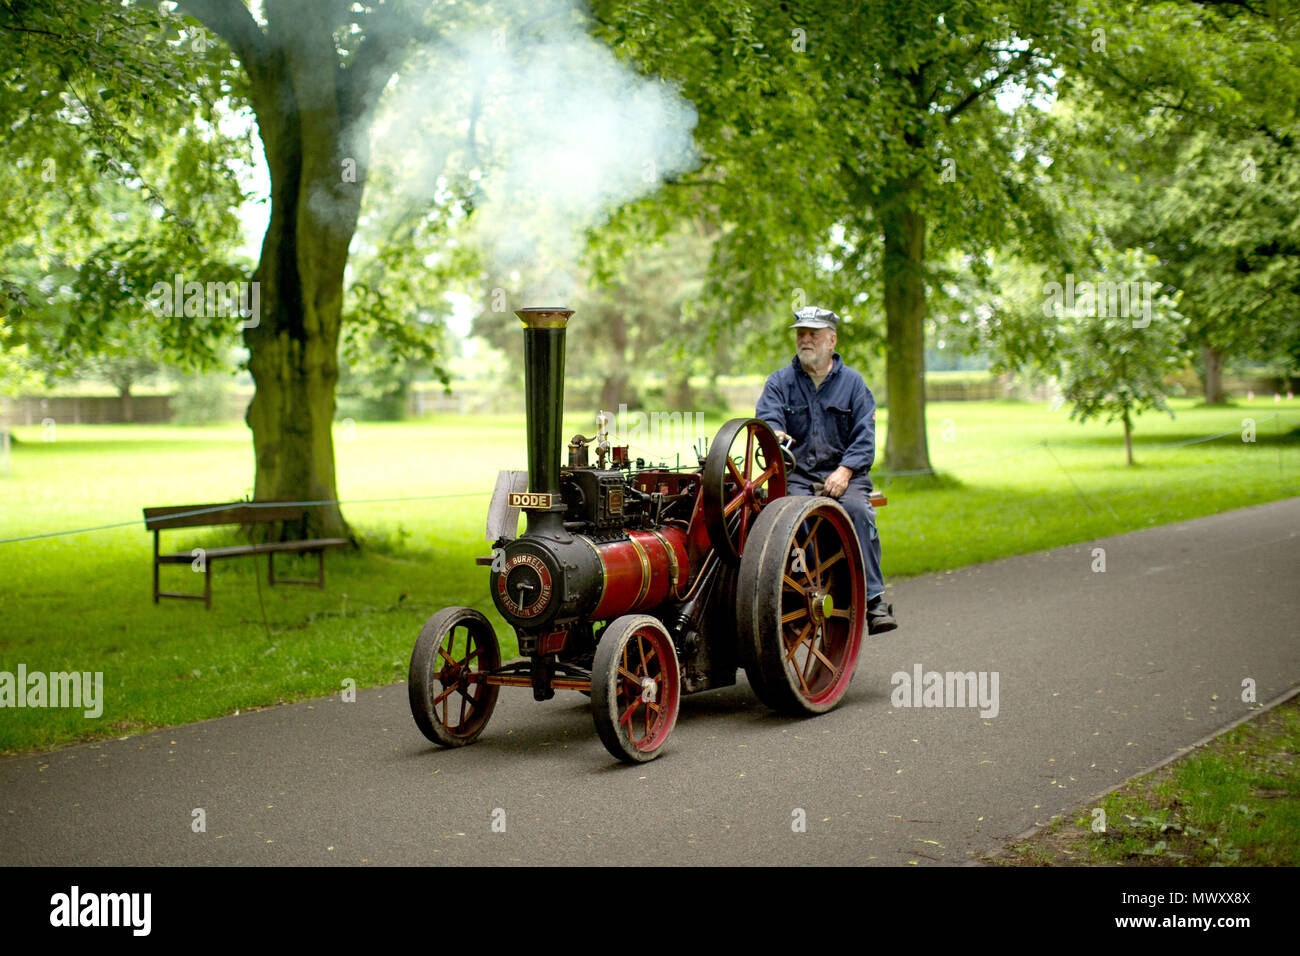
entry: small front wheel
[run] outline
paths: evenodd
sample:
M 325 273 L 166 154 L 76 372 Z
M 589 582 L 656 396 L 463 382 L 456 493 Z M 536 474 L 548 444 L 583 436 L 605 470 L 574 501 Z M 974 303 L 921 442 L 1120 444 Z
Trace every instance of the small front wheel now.
M 601 633 L 592 670 L 592 711 L 597 732 L 608 751 L 618 759 L 631 763 L 647 762 L 660 755 L 664 744 L 675 725 L 680 701 L 680 676 L 677 656 L 668 632 L 658 620 L 648 615 L 626 615 L 615 620 Z
M 488 722 L 496 703 L 499 687 L 486 682 L 487 675 L 500 667 L 500 647 L 493 627 L 482 613 L 467 607 L 450 607 L 437 612 L 425 624 L 413 650 L 409 674 L 409 699 L 414 721 L 427 738 L 444 747 L 464 746 L 475 741 Z

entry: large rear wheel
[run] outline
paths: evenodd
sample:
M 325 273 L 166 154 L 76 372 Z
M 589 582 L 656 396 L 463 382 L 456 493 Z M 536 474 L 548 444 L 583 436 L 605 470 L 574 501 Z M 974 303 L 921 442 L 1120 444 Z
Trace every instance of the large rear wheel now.
M 834 708 L 847 689 L 855 668 L 866 625 L 866 589 L 861 550 L 852 521 L 842 506 L 829 498 L 796 496 L 775 501 L 758 516 L 740 564 L 737 592 L 739 656 L 757 696 L 773 709 L 790 714 L 817 714 Z

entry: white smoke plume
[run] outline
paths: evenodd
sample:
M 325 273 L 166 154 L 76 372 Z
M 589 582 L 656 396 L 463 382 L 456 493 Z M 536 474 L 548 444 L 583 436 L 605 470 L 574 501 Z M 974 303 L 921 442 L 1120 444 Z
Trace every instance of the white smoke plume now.
M 420 50 L 389 89 L 372 145 L 375 165 L 399 163 L 398 186 L 423 202 L 444 201 L 448 174 L 465 174 L 478 183 L 471 223 L 495 274 L 506 277 L 516 272 L 535 278 L 533 286 L 514 290 L 511 305 L 563 305 L 574 291 L 572 269 L 582 254 L 587 230 L 604 222 L 612 209 L 656 190 L 665 179 L 694 167 L 699 161 L 691 135 L 697 121 L 696 109 L 665 82 L 638 74 L 587 32 L 581 8 L 570 0 L 545 0 L 527 5 L 526 11 L 482 4 L 472 24 L 450 30 L 440 44 Z

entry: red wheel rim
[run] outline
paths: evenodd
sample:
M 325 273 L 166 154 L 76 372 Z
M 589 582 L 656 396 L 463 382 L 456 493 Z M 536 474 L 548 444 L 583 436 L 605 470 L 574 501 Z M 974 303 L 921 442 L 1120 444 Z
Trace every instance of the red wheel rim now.
M 770 432 L 760 422 L 752 421 L 745 426 L 745 452 L 739 467 L 729 453 L 726 460 L 727 473 L 724 479 L 724 495 L 723 518 L 737 554 L 742 553 L 750 526 L 767 501 L 784 496 L 786 491 L 784 465 L 774 438 L 769 439 Z M 775 445 L 776 453 L 761 446 L 769 443 Z M 759 453 L 763 455 L 763 464 L 757 460 Z
M 781 631 L 786 671 L 793 689 L 808 701 L 818 705 L 837 698 L 851 679 L 860 644 L 865 612 L 865 585 L 861 554 L 852 544 L 856 540 L 843 514 L 830 508 L 812 512 L 794 537 L 792 556 L 801 554 L 803 559 L 793 558 L 782 580 Z
M 489 686 L 485 683 L 486 671 L 474 667 L 480 662 L 483 651 L 471 628 L 462 623 L 451 627 L 438 646 L 434 676 L 440 688 L 431 696 L 432 712 L 436 720 L 452 735 L 461 736 L 471 733 L 487 718 Z M 463 639 L 458 640 L 458 631 L 463 632 Z
M 673 667 L 671 648 L 665 646 L 663 635 L 653 628 L 644 628 L 629 635 L 620 651 L 614 696 L 619 731 L 636 751 L 649 752 L 659 747 L 672 729 L 677 708 L 677 676 L 668 670 Z

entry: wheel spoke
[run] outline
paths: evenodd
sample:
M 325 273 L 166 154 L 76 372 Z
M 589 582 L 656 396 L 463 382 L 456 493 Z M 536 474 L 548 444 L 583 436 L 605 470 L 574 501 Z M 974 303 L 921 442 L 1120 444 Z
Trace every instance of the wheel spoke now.
M 808 686 L 807 681 L 816 650 L 815 646 L 821 631 L 819 627 L 817 631 L 808 642 L 808 652 L 805 657 L 801 670 L 801 683 L 807 688 Z
M 810 544 L 812 549 L 813 559 L 811 567 L 815 568 L 820 562 L 818 544 L 816 534 L 822 520 L 821 516 L 817 516 L 816 522 L 810 530 L 809 534 L 804 547 L 805 555 Z M 816 575 L 812 581 L 813 587 L 820 587 L 820 575 Z M 805 567 L 809 567 L 806 560 L 805 561 Z
M 841 549 L 834 555 L 830 557 L 825 561 L 818 564 L 814 572 L 820 580 L 820 573 L 845 557 L 845 552 Z
M 744 487 L 746 483 L 745 478 L 737 468 L 732 458 L 728 457 L 726 461 L 727 466 L 739 486 Z
M 849 610 L 837 608 L 831 611 L 829 615 L 831 617 L 850 619 L 851 617 Z
M 798 666 L 797 662 L 790 662 L 794 664 L 793 669 L 800 682 L 804 692 L 805 696 L 811 696 L 811 692 L 802 672 Z
M 792 644 L 788 646 L 788 652 L 786 656 L 786 661 L 792 661 L 795 653 L 802 646 L 812 629 L 812 622 L 810 621 L 798 635 L 796 641 Z
M 831 672 L 832 679 L 836 678 L 839 673 L 839 668 L 826 657 L 814 644 L 810 644 L 810 649 L 823 663 Z
M 747 498 L 746 493 L 746 488 L 742 486 L 740 493 L 725 505 L 723 512 L 724 516 L 728 516 L 739 507 L 746 502 Z
M 750 485 L 756 490 L 766 484 L 769 479 L 776 475 L 778 467 L 774 464 L 767 467 Z
M 457 685 L 454 683 L 446 687 L 446 688 L 441 694 L 434 698 L 433 704 L 436 709 L 437 704 L 441 702 L 445 703 L 447 697 L 456 690 Z
M 816 532 L 822 520 L 821 516 L 816 516 L 816 522 L 811 527 L 801 546 L 802 549 L 806 551 L 810 548 L 815 548 L 816 544 L 815 540 Z
M 806 591 L 805 587 L 796 581 L 787 573 L 783 575 L 784 581 L 787 586 L 792 588 L 801 595 L 805 595 Z
M 800 617 L 808 613 L 806 606 L 798 609 L 782 616 L 781 619 L 781 624 L 785 624 L 798 619 Z

